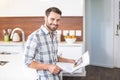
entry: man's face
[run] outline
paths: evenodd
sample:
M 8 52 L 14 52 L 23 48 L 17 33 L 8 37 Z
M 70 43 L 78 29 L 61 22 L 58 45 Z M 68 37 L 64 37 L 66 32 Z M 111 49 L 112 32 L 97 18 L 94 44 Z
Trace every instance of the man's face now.
M 49 31 L 54 31 L 59 27 L 61 15 L 58 14 L 54 12 L 49 12 L 51 13 L 47 16 L 49 17 L 45 16 L 45 25 L 51 30 Z

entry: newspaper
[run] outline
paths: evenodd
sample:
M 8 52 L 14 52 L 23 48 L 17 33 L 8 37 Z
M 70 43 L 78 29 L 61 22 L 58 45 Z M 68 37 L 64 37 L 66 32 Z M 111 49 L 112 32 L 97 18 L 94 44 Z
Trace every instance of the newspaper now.
M 90 64 L 89 55 L 88 51 L 84 53 L 83 54 L 80 58 L 82 58 L 81 64 L 80 62 L 79 65 L 75 66 L 74 64 L 70 63 L 61 62 L 57 62 L 56 65 L 60 67 L 63 71 L 70 73 L 72 73 L 80 69 L 81 68 L 86 66 Z

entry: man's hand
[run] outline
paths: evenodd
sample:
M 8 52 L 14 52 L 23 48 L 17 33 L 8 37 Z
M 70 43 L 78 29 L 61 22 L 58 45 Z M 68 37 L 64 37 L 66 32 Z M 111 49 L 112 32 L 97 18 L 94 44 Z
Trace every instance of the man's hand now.
M 51 65 L 48 66 L 48 70 L 52 73 L 54 74 L 58 74 L 61 70 L 61 68 L 56 65 L 51 64 Z
M 68 59 L 68 62 L 71 63 L 75 64 L 77 62 L 73 59 Z

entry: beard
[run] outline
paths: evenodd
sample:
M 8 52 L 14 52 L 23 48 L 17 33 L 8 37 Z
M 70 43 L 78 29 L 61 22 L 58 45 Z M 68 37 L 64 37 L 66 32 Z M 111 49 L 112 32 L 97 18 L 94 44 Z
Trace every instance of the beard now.
M 47 23 L 46 24 L 47 28 L 51 31 L 53 31 L 57 30 L 58 26 L 58 24 L 54 24 L 50 23 L 51 24 Z

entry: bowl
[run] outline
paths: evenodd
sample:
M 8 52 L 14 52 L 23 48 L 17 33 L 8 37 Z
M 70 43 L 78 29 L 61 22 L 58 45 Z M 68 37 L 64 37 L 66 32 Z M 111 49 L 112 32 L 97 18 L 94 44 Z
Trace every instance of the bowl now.
M 65 40 L 68 44 L 72 44 L 76 42 L 76 38 L 65 38 Z

